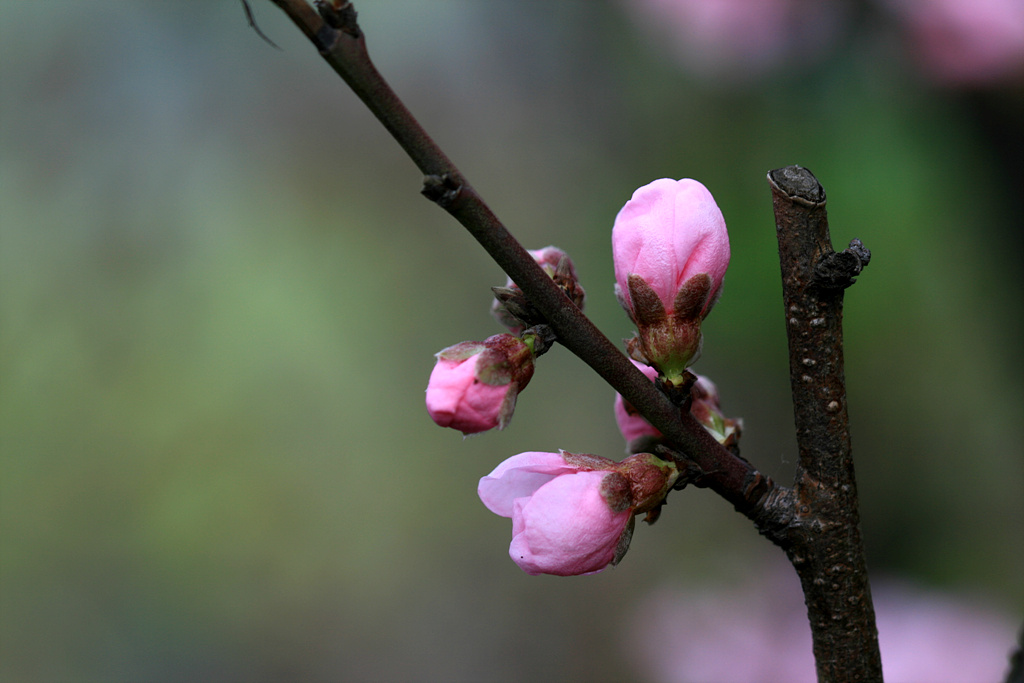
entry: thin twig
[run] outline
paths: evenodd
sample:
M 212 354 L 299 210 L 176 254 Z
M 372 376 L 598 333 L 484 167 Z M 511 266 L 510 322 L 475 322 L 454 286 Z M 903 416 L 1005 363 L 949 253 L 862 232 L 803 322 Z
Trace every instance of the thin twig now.
M 261 38 L 267 43 L 276 49 L 280 50 L 280 47 L 275 43 L 261 30 L 256 21 L 250 5 L 249 5 L 248 0 L 241 0 L 243 8 L 248 24 L 257 34 Z

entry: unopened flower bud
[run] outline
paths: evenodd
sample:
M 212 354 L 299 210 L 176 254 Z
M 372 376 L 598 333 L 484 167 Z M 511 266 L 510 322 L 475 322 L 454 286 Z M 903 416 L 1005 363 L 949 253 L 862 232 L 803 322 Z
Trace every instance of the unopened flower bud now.
M 715 384 L 705 376 L 695 374 L 696 380 L 690 390 L 691 401 L 690 412 L 718 442 L 728 447 L 738 443 L 742 428 L 742 420 L 738 418 L 732 419 L 724 417 L 720 407 L 718 392 Z M 653 449 L 663 438 L 662 433 L 637 412 L 635 408 L 620 395 L 616 394 L 614 409 L 617 424 L 627 444 L 627 451 L 634 453 Z M 649 366 L 633 361 L 634 365 L 653 381 L 657 378 L 657 370 Z
M 492 306 L 492 314 L 514 334 L 518 335 L 527 327 L 546 323 L 543 315 L 532 306 L 517 285 L 509 278 L 504 288 L 494 287 L 495 300 Z M 579 282 L 571 259 L 565 251 L 553 246 L 549 246 L 538 250 L 527 250 L 530 255 L 566 294 L 571 301 L 582 311 L 585 300 L 585 292 Z
M 697 379 L 691 390 L 692 401 L 691 406 L 691 413 L 718 442 L 728 447 L 737 444 L 742 432 L 742 419 L 738 418 L 733 419 L 724 417 L 720 407 L 719 395 L 716 385 L 705 376 L 697 375 Z
M 431 374 L 426 392 L 426 407 L 432 419 L 440 426 L 456 429 L 466 434 L 478 433 L 496 427 L 503 429 L 512 417 L 518 393 L 527 385 L 534 372 L 534 356 L 529 346 L 511 334 L 494 335 L 483 342 L 463 342 L 447 348 L 437 354 L 437 362 Z
M 728 234 L 723 216 L 709 191 L 700 183 L 691 179 L 678 180 L 660 179 L 638 189 L 615 218 L 612 240 L 617 295 L 640 332 L 631 354 L 641 357 L 656 368 L 668 383 L 681 382 L 685 369 L 699 356 L 701 345 L 701 323 L 717 300 L 730 257 Z
M 652 425 L 627 401 L 620 394 L 616 393 L 614 408 L 615 418 L 620 431 L 627 445 L 627 452 L 635 453 L 647 450 L 653 450 L 663 437 L 662 433 Z M 633 364 L 642 371 L 645 376 L 653 382 L 659 374 L 655 368 L 633 360 Z
M 527 452 L 509 458 L 479 482 L 478 493 L 483 503 L 493 512 L 513 519 L 513 536 L 509 552 L 512 559 L 528 574 L 576 575 L 594 573 L 619 562 L 628 549 L 632 534 L 635 514 L 649 511 L 661 503 L 679 475 L 675 466 L 645 453 L 618 463 L 595 455 L 563 453 Z

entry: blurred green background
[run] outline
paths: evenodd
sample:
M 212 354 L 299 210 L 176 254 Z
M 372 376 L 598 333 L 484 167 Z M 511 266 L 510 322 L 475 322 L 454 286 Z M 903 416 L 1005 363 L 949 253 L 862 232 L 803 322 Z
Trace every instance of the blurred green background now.
M 239 1 L 12 2 L 0 3 L 0 675 L 2 681 L 625 680 L 634 675 L 626 635 L 651 588 L 748 575 L 779 554 L 722 500 L 702 489 L 673 494 L 658 525 L 640 528 L 622 565 L 598 575 L 573 579 L 525 576 L 507 557 L 511 522 L 488 513 L 475 496 L 476 481 L 506 457 L 525 450 L 567 450 L 621 457 L 610 389 L 563 348 L 544 356 L 508 430 L 467 439 L 434 426 L 423 409 L 424 386 L 439 348 L 501 331 L 488 314 L 490 291 L 505 277 L 458 224 L 419 195 L 420 174 L 291 23 L 268 2 L 252 0 L 259 26 L 283 49 L 275 51 L 248 27 Z M 847 378 L 863 524 L 872 571 L 988 601 L 1014 616 L 1024 613 L 1024 458 L 1022 454 L 1021 83 L 956 90 L 923 79 L 883 14 L 853 3 L 835 45 L 818 59 L 746 79 L 706 78 L 687 71 L 630 19 L 624 3 L 364 0 L 356 5 L 378 68 L 527 248 L 556 244 L 573 255 L 594 321 L 614 340 L 632 332 L 613 295 L 609 237 L 614 215 L 636 187 L 663 176 L 698 178 L 713 192 L 729 224 L 734 255 L 722 299 L 705 325 L 705 353 L 695 369 L 717 381 L 726 413 L 745 418 L 744 454 L 777 478 L 791 477 L 795 456 L 781 297 L 767 170 L 797 162 L 813 170 L 827 190 L 834 243 L 858 237 L 873 251 L 872 263 L 846 297 Z

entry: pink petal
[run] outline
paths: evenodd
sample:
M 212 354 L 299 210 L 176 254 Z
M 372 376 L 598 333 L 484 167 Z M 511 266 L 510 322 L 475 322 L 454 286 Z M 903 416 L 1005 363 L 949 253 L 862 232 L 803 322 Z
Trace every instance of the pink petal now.
M 645 436 L 651 436 L 660 437 L 662 433 L 658 430 L 639 414 L 632 414 L 627 410 L 625 401 L 621 395 L 616 393 L 614 409 L 617 424 L 627 444 L 638 438 Z M 631 359 L 634 365 L 639 369 L 653 382 L 657 375 L 657 369 Z
M 617 543 L 632 514 L 631 509 L 615 514 L 600 493 L 601 481 L 610 473 L 595 471 L 557 477 L 537 490 L 530 499 L 520 498 L 515 501 L 513 513 L 514 534 L 509 555 L 528 574 L 578 575 L 597 572 L 605 568 L 614 558 Z
M 539 488 L 561 474 L 573 473 L 577 470 L 568 464 L 559 453 L 541 452 L 524 452 L 507 459 L 500 464 L 488 475 L 481 479 L 478 488 L 478 494 L 485 506 L 497 515 L 512 518 L 514 501 L 518 498 L 530 497 Z
M 712 279 L 712 299 L 721 285 L 730 257 L 728 235 L 724 219 L 710 192 L 698 181 L 690 179 L 675 180 L 664 178 L 637 189 L 616 217 L 612 238 L 613 252 L 616 280 L 622 292 L 628 296 L 627 278 L 631 274 L 638 274 L 653 288 L 668 310 L 672 309 L 675 296 L 683 282 L 698 273 L 707 273 Z
M 431 373 L 426 394 L 426 407 L 432 419 L 440 426 L 453 428 L 467 434 L 485 431 L 498 425 L 500 410 L 511 385 L 488 385 L 476 380 L 476 364 L 479 356 L 458 363 L 440 358 Z

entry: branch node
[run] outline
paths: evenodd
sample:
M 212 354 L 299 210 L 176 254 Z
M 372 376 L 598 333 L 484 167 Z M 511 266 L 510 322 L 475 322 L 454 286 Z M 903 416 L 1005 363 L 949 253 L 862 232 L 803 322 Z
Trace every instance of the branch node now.
M 688 484 L 700 488 L 708 487 L 707 479 L 710 473 L 705 471 L 686 454 L 667 448 L 659 447 L 656 452 L 660 457 L 667 456 L 674 460 L 679 471 L 679 475 L 672 490 L 683 490 Z
M 759 502 L 763 496 L 775 486 L 772 479 L 756 470 L 754 470 L 747 474 L 744 482 L 745 486 L 743 493 L 745 499 L 752 502 Z
M 456 181 L 450 173 L 445 173 L 439 176 L 437 175 L 428 175 L 424 177 L 423 187 L 420 192 L 427 198 L 436 203 L 442 208 L 448 210 L 458 198 L 463 186 Z
M 558 340 L 557 335 L 550 325 L 541 323 L 525 329 L 520 333 L 519 338 L 524 338 L 528 335 L 533 335 L 534 339 L 532 349 L 535 357 L 542 355 L 548 351 Z
M 752 504 L 753 515 L 749 515 L 759 532 L 784 549 L 790 547 L 790 533 L 795 524 L 794 501 L 795 495 L 793 489 L 776 485 L 769 477 L 758 472 L 745 493 Z
M 860 239 L 852 239 L 847 250 L 857 255 L 861 262 L 861 267 L 862 269 L 869 264 L 871 257 L 871 251 L 864 245 Z
M 812 281 L 813 286 L 826 290 L 842 290 L 854 284 L 855 278 L 869 262 L 871 256 L 870 252 L 859 239 L 853 239 L 846 250 L 839 252 L 831 252 L 821 257 L 815 265 Z
M 667 383 L 664 377 L 659 375 L 655 380 L 655 385 L 661 392 L 667 396 L 672 403 L 683 411 L 688 412 L 692 403 L 692 390 L 697 381 L 697 376 L 689 370 L 685 370 L 683 374 L 683 381 L 679 384 Z
M 319 14 L 330 27 L 340 30 L 354 38 L 358 38 L 363 35 L 357 21 L 357 13 L 351 2 L 338 0 L 315 0 L 315 6 Z

